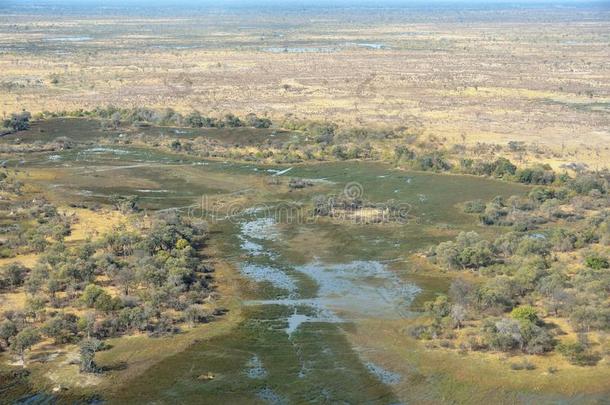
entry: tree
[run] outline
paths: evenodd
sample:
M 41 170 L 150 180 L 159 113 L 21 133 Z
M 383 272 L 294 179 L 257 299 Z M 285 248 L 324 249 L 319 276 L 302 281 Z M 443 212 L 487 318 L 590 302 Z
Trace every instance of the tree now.
M 80 372 L 95 373 L 99 371 L 99 368 L 96 364 L 94 360 L 96 352 L 100 349 L 101 345 L 100 341 L 94 338 L 87 338 L 81 341 L 79 355 L 80 353 Z
M 40 341 L 40 335 L 37 329 L 30 327 L 26 327 L 16 335 L 10 339 L 10 344 L 11 350 L 17 354 L 18 354 L 22 362 L 24 369 L 26 365 L 25 360 L 25 352 L 30 349 L 32 346 Z
M 24 111 L 20 113 L 13 113 L 9 119 L 7 119 L 3 122 L 3 126 L 10 129 L 14 131 L 20 131 L 29 129 L 30 125 L 29 122 L 31 118 L 31 113 L 27 112 L 28 111 Z
M 27 273 L 30 272 L 28 268 L 19 263 L 11 263 L 2 269 L 2 278 L 5 283 L 9 285 L 11 289 L 13 289 L 19 286 L 23 285 L 26 278 Z
M 433 316 L 436 321 L 439 321 L 443 318 L 449 315 L 451 311 L 451 306 L 448 301 L 448 297 L 444 295 L 440 295 L 433 301 L 428 301 L 424 303 L 424 308 L 426 312 Z
M 458 246 L 454 241 L 450 241 L 440 243 L 436 248 L 435 252 L 438 264 L 444 267 L 451 268 L 458 268 L 460 264 L 459 258 L 460 250 Z
M 435 251 L 438 263 L 445 267 L 452 268 L 477 268 L 487 266 L 491 264 L 493 260 L 493 253 L 491 250 L 491 245 L 480 237 L 476 232 L 461 232 L 454 242 L 450 241 L 441 243 L 436 247 Z
M 525 344 L 522 350 L 530 354 L 541 354 L 550 350 L 552 350 L 554 343 L 553 339 L 545 329 L 529 321 L 520 321 L 520 330 Z
M 233 114 L 229 113 L 224 116 L 222 123 L 224 126 L 232 128 L 238 127 L 242 127 L 243 123 L 238 117 Z
M 259 128 L 269 128 L 272 124 L 271 120 L 267 118 L 260 118 L 255 115 L 256 114 L 250 113 L 245 118 L 246 125 L 250 127 Z
M 46 303 L 45 297 L 38 295 L 34 295 L 27 297 L 25 305 L 25 312 L 28 317 L 35 319 L 42 317 L 44 314 L 44 310 Z
M 463 307 L 467 307 L 471 304 L 472 296 L 474 289 L 473 285 L 469 282 L 459 278 L 453 280 L 450 286 L 449 291 L 449 296 L 451 299 L 451 301 L 462 306 Z
M 593 190 L 597 190 L 599 193 L 604 194 L 608 191 L 608 183 L 603 177 L 594 175 L 586 175 L 582 174 L 573 179 L 568 183 L 568 187 L 578 193 L 584 195 L 589 194 Z
M 487 266 L 492 263 L 492 252 L 489 243 L 486 241 L 480 241 L 474 245 L 465 247 L 459 255 L 458 259 L 462 267 L 469 268 L 477 268 Z
M 423 156 L 419 158 L 419 163 L 420 169 L 424 170 L 445 171 L 451 169 L 451 164 L 446 160 L 442 154 L 438 153 L 431 153 L 433 154 Z
M 121 302 L 114 299 L 102 288 L 94 284 L 89 284 L 85 289 L 81 297 L 83 304 L 90 308 L 94 308 L 103 311 L 108 312 L 118 308 Z
M 547 164 L 542 166 L 538 166 L 527 168 L 520 169 L 516 171 L 515 175 L 518 181 L 522 183 L 533 184 L 551 184 L 555 179 L 555 174 L 552 170 Z
M 46 322 L 41 329 L 44 334 L 54 339 L 56 344 L 62 344 L 71 342 L 76 336 L 78 329 L 77 324 L 78 318 L 72 314 L 58 314 Z
M 7 347 L 9 344 L 9 340 L 18 333 L 17 325 L 11 320 L 5 318 L 0 324 L 0 337 L 4 342 Z
M 126 266 L 119 268 L 113 276 L 113 281 L 122 287 L 124 295 L 127 296 L 129 295 L 130 289 L 136 282 L 136 272 L 133 268 Z
M 545 302 L 545 307 L 549 312 L 553 312 L 555 316 L 559 316 L 559 311 L 565 311 L 565 310 L 573 300 L 573 297 L 568 292 L 561 288 L 557 288 L 551 292 L 549 296 Z
M 466 319 L 467 313 L 466 309 L 461 305 L 457 304 L 455 304 L 451 306 L 451 310 L 450 315 L 455 325 L 458 329 L 460 329 L 462 325 L 464 320 Z
M 86 286 L 86 287 L 81 297 L 83 304 L 90 308 L 94 307 L 95 303 L 99 296 L 103 294 L 107 294 L 104 289 L 94 284 L 90 284 Z
M 78 329 L 86 333 L 88 339 L 93 332 L 95 327 L 95 319 L 96 321 L 95 313 L 89 312 L 79 318 L 77 323 Z
M 589 306 L 582 305 L 576 307 L 571 311 L 570 316 L 570 320 L 574 327 L 578 331 L 585 331 L 589 332 L 591 328 L 595 323 L 598 316 L 598 312 L 595 307 L 588 305 Z
M 517 254 L 521 256 L 534 255 L 540 256 L 544 257 L 550 255 L 550 246 L 549 242 L 545 239 L 540 237 L 524 237 L 520 242 L 517 248 Z
M 486 340 L 491 348 L 502 351 L 509 351 L 518 348 L 523 347 L 524 341 L 520 328 L 519 322 L 515 320 L 507 318 L 503 318 L 498 321 L 485 324 L 483 326 L 486 338 Z
M 506 175 L 511 175 L 515 174 L 517 167 L 513 164 L 506 158 L 500 157 L 494 163 L 495 171 L 494 169 L 494 174 L 499 177 L 502 177 Z
M 112 202 L 116 209 L 123 213 L 138 212 L 140 209 L 138 205 L 139 197 L 134 195 L 127 196 L 114 195 L 110 197 L 110 201 Z

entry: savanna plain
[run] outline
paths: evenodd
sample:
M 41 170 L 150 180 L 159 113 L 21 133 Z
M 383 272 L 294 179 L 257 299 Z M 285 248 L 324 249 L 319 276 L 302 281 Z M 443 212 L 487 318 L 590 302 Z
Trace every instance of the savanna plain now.
M 0 404 L 266 403 L 475 404 L 603 404 L 610 397 L 610 9 L 603 3 L 496 5 L 475 4 L 348 7 L 269 5 L 241 7 L 55 5 L 0 3 Z

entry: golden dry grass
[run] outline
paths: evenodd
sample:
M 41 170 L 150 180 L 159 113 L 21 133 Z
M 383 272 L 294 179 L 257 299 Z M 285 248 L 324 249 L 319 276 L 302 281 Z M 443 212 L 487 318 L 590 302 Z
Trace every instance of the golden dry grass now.
M 134 27 L 132 18 L 123 17 L 83 19 L 75 16 L 56 21 L 44 16 L 16 16 L 0 18 L 0 44 L 10 50 L 0 58 L 0 82 L 5 88 L 0 107 L 6 113 L 24 108 L 33 111 L 90 108 L 102 105 L 169 107 L 185 112 L 195 109 L 213 115 L 256 112 L 280 121 L 286 117 L 335 121 L 344 125 L 375 125 L 423 127 L 426 134 L 446 139 L 447 144 L 461 143 L 525 141 L 550 148 L 557 156 L 536 158 L 557 166 L 567 162 L 586 162 L 593 168 L 608 166 L 610 130 L 610 79 L 605 42 L 609 22 L 601 11 L 545 10 L 545 22 L 509 11 L 483 19 L 474 18 L 458 25 L 450 11 L 432 16 L 424 14 L 396 15 L 390 20 L 355 12 L 329 20 L 313 14 L 309 20 L 290 14 L 212 16 L 206 15 L 180 19 L 140 17 L 140 27 Z M 81 34 L 92 37 L 90 41 L 56 42 L 48 38 L 77 36 Z M 300 49 L 304 52 L 277 52 L 270 49 Z M 383 44 L 382 49 L 373 49 L 360 43 Z M 112 27 L 112 37 L 99 27 Z M 51 83 L 51 73 L 59 79 L 57 84 Z M 38 30 L 23 29 L 33 23 Z
M 600 364 L 596 367 L 582 367 L 571 365 L 558 354 L 543 356 L 531 356 L 519 355 L 511 357 L 499 353 L 469 352 L 464 355 L 450 349 L 426 349 L 421 341 L 416 341 L 408 337 L 407 330 L 412 321 L 405 319 L 396 321 L 378 320 L 368 320 L 359 324 L 357 330 L 346 333 L 349 339 L 367 358 L 385 368 L 406 376 L 394 389 L 401 399 L 419 398 L 418 403 L 429 403 L 431 390 L 442 389 L 446 385 L 451 391 L 452 399 L 458 403 L 472 403 L 478 394 L 483 399 L 509 403 L 502 395 L 503 390 L 512 391 L 574 395 L 584 392 L 591 394 L 604 392 L 607 388 L 607 382 L 610 377 L 610 368 L 605 364 Z M 533 371 L 512 371 L 509 364 L 521 362 L 526 359 L 537 367 Z M 435 376 L 429 381 L 436 381 L 436 386 L 429 386 L 423 376 Z M 554 373 L 548 372 L 550 366 L 558 370 Z M 415 378 L 421 375 L 421 380 Z M 413 384 L 416 379 L 419 383 Z
M 65 242 L 80 242 L 88 240 L 95 240 L 117 227 L 122 225 L 126 226 L 130 225 L 128 219 L 118 211 L 110 211 L 106 210 L 94 211 L 88 209 L 76 208 L 66 208 L 62 210 L 63 215 L 71 216 L 73 215 L 77 217 L 77 221 L 71 226 L 71 234 L 65 238 Z

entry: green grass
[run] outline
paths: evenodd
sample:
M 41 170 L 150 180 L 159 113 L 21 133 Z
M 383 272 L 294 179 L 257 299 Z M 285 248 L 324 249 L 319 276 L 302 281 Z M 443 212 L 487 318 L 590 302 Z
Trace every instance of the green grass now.
M 351 350 L 339 325 L 317 323 L 305 324 L 290 340 L 283 329 L 286 325 L 282 318 L 288 315 L 286 308 L 278 306 L 263 306 L 245 309 L 246 319 L 231 334 L 196 344 L 189 349 L 154 366 L 146 373 L 129 383 L 129 389 L 113 392 L 108 397 L 110 403 L 139 403 L 153 401 L 160 403 L 170 403 L 176 401 L 187 403 L 208 402 L 251 403 L 258 391 L 266 387 L 294 403 L 314 402 L 331 403 L 343 402 L 354 403 L 370 402 L 379 403 L 394 403 L 396 399 L 389 388 L 375 380 L 362 365 L 356 353 Z M 252 379 L 245 376 L 246 364 L 254 354 L 258 355 L 269 375 L 263 379 Z M 198 376 L 209 372 L 216 376 L 213 381 L 199 381 Z M 311 370 L 299 376 L 303 364 Z

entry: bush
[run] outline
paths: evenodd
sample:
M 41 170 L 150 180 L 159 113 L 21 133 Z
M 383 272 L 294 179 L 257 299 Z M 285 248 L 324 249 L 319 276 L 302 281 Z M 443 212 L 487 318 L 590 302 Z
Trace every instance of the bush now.
M 538 314 L 535 308 L 526 304 L 525 306 L 520 306 L 513 309 L 510 314 L 512 318 L 521 321 L 526 321 L 534 323 L 534 324 L 539 322 Z
M 27 112 L 28 111 L 24 111 L 20 113 L 13 113 L 9 119 L 7 119 L 3 122 L 3 126 L 15 132 L 29 129 L 30 125 L 29 122 L 31 118 L 31 113 Z
M 49 337 L 53 338 L 56 344 L 61 344 L 68 343 L 74 340 L 76 337 L 78 330 L 77 322 L 79 318 L 72 314 L 60 314 L 55 316 L 46 322 L 41 329 L 42 332 Z
M 111 297 L 104 289 L 94 284 L 89 284 L 85 289 L 81 297 L 83 304 L 90 308 L 94 308 L 102 311 L 109 312 L 120 308 L 121 304 L 120 299 Z
M 482 213 L 485 209 L 485 203 L 481 200 L 474 200 L 472 201 L 467 201 L 464 205 L 464 212 L 467 213 Z
M 419 159 L 419 168 L 422 170 L 446 171 L 451 169 L 451 165 L 442 155 L 437 153 L 432 154 L 423 156 Z
M 19 263 L 12 263 L 1 269 L 0 274 L 0 288 L 4 285 L 14 288 L 23 285 L 29 270 L 28 268 Z
M 511 363 L 510 368 L 511 366 L 511 369 L 516 371 L 525 370 L 531 371 L 536 369 L 536 366 L 528 361 L 526 360 L 521 361 L 523 362 L 515 363 Z
M 248 114 L 245 118 L 245 122 L 247 126 L 257 128 L 269 128 L 272 124 L 271 120 L 267 118 L 260 118 L 256 116 L 257 115 L 250 113 L 252 114 Z
M 596 190 L 601 194 L 605 194 L 608 189 L 608 185 L 605 179 L 594 175 L 579 175 L 574 179 L 568 182 L 568 187 L 573 190 L 579 194 L 584 195 L 588 195 L 591 191 Z
M 451 241 L 441 243 L 436 247 L 435 252 L 437 258 L 437 262 L 444 267 L 453 268 L 477 268 L 489 265 L 493 262 L 493 253 L 491 249 L 491 245 L 480 237 L 476 232 L 461 232 L 457 237 L 455 242 Z
M 597 255 L 591 255 L 585 258 L 585 265 L 590 268 L 596 270 L 606 269 L 610 268 L 610 263 L 607 258 Z
M 517 170 L 515 174 L 517 181 L 528 184 L 550 184 L 554 182 L 555 178 L 555 174 L 550 167 L 546 166 L 535 166 L 537 167 L 526 168 Z
M 531 235 L 533 236 L 528 236 L 522 239 L 518 246 L 516 253 L 521 256 L 536 255 L 544 257 L 550 255 L 550 245 L 548 241 L 544 238 L 536 235 Z
M 557 350 L 572 364 L 582 366 L 589 366 L 597 364 L 599 360 L 599 355 L 592 353 L 590 353 L 585 345 L 579 342 L 564 342 L 566 343 L 561 343 L 557 346 Z

